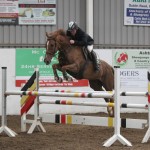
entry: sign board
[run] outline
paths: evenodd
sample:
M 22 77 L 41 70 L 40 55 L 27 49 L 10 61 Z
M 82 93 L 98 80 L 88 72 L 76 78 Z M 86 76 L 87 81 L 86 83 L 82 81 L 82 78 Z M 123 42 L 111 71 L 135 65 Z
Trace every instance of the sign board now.
M 44 61 L 45 51 L 46 51 L 45 48 L 17 48 L 16 51 L 16 86 L 18 87 L 25 83 L 32 75 L 34 71 L 34 68 L 37 67 L 39 68 L 40 76 L 40 86 L 46 87 L 51 86 L 88 86 L 88 80 L 79 80 L 73 79 L 73 82 L 64 81 L 63 83 L 57 83 L 54 79 L 53 71 L 52 68 L 52 64 L 56 63 L 58 62 L 57 57 L 57 56 L 53 58 L 51 64 L 49 65 L 45 65 Z M 58 71 L 58 75 L 62 77 L 62 73 Z
M 14 25 L 18 24 L 18 0 L 0 0 L 0 24 Z
M 143 50 L 137 49 L 139 50 L 127 49 L 115 49 L 117 50 L 113 50 L 113 66 L 120 66 L 122 68 L 134 69 L 139 68 L 150 68 L 150 50 L 142 49 Z
M 19 24 L 35 25 L 52 25 L 56 24 L 56 0 L 19 0 Z
M 124 25 L 135 25 L 150 26 L 150 0 L 124 0 Z
M 121 49 L 115 49 L 117 50 L 113 50 L 113 66 L 120 66 L 121 69 L 120 74 L 120 78 L 121 88 L 137 88 L 135 89 L 142 88 L 146 89 L 148 88 L 148 84 L 147 73 L 148 68 L 150 68 L 150 50 L 142 49 L 143 50 L 137 49 L 139 50 Z

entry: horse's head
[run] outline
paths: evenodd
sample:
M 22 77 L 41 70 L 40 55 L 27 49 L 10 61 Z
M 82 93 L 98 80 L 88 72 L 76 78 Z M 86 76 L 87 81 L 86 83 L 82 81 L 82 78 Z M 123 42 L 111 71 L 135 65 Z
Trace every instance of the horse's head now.
M 49 33 L 46 33 L 47 38 L 46 45 L 46 52 L 45 56 L 44 61 L 46 64 L 47 65 L 48 65 L 52 62 L 51 61 L 58 49 L 58 45 L 54 37 L 53 39 L 53 36 L 47 34 Z
M 65 50 L 69 47 L 70 47 L 70 44 L 68 38 L 65 33 L 63 29 L 62 31 L 61 29 L 52 33 L 46 33 L 47 38 L 46 45 L 46 52 L 45 56 L 44 61 L 47 65 L 50 64 L 51 61 L 53 57 L 58 50 L 60 51 L 64 51 Z

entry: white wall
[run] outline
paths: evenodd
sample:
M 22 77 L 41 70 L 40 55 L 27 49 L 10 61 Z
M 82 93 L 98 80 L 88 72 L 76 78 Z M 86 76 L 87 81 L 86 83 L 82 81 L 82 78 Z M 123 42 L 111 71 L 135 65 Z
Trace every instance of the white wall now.
M 7 90 L 20 90 L 20 88 L 16 87 L 15 86 L 15 49 L 0 49 L 0 67 L 7 67 Z M 40 106 L 40 113 L 80 113 L 97 112 L 101 111 L 102 112 L 106 112 L 106 108 L 93 107 L 87 106 L 71 106 L 49 105 L 43 104 L 41 105 Z M 16 114 L 20 114 L 20 96 L 8 96 L 7 99 L 7 114 L 12 114 L 10 115 Z M 112 65 L 112 50 L 94 50 L 99 53 L 99 57 L 107 62 Z M 122 97 L 123 102 L 126 103 L 142 103 L 146 104 L 147 100 L 146 97 Z M 74 90 L 79 91 L 81 91 L 79 90 L 86 91 L 93 90 L 88 87 L 84 87 L 80 88 L 79 87 L 75 87 L 70 89 Z M 129 109 L 125 109 L 122 111 L 135 112 L 146 112 L 142 110 Z M 102 99 L 92 98 L 94 99 L 86 99 L 88 101 L 96 101 L 104 102 L 104 100 Z M 68 98 L 69 99 L 76 100 L 76 101 L 80 100 L 81 102 L 81 98 Z M 1 79 L 2 72 L 0 68 L 0 84 L 2 86 Z M 40 97 L 40 99 L 53 99 L 49 97 L 48 97 Z M 57 100 L 64 99 L 66 100 L 67 98 L 62 98 L 58 97 L 58 98 L 52 98 L 54 99 L 59 99 Z M 31 114 L 33 113 L 33 108 L 28 112 Z M 57 89 L 63 89 L 65 88 L 60 87 L 58 88 L 54 88 Z M 2 100 L 1 94 L 0 95 L 0 105 L 1 103 L 1 98 Z M 2 87 L 0 85 L 0 93 L 1 93 L 1 91 Z M 69 89 L 71 88 L 70 87 L 66 87 L 65 89 Z M 0 108 L 0 116 L 1 114 L 1 106 Z M 85 99 L 82 99 L 83 102 Z M 144 90 L 146 89 L 142 89 L 142 91 Z M 47 89 L 49 88 L 44 88 Z

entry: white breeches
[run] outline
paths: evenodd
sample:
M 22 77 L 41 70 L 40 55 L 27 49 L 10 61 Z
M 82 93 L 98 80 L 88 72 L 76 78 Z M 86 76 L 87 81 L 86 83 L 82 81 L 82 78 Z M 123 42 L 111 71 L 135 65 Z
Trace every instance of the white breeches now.
M 87 48 L 89 51 L 90 53 L 93 49 L 93 45 L 88 45 Z

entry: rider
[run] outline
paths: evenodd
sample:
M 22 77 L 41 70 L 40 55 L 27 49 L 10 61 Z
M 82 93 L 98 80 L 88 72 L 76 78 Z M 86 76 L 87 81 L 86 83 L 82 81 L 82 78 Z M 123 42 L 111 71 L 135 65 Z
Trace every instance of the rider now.
M 67 36 L 69 36 L 71 38 L 70 43 L 70 44 L 79 46 L 83 46 L 87 47 L 87 48 L 90 53 L 91 54 L 94 66 L 94 69 L 97 71 L 99 71 L 100 67 L 99 69 L 99 65 L 97 61 L 97 56 L 95 52 L 94 53 L 93 48 L 94 40 L 80 28 L 78 26 L 76 23 L 76 22 L 71 21 L 71 23 L 70 21 L 68 25 Z

